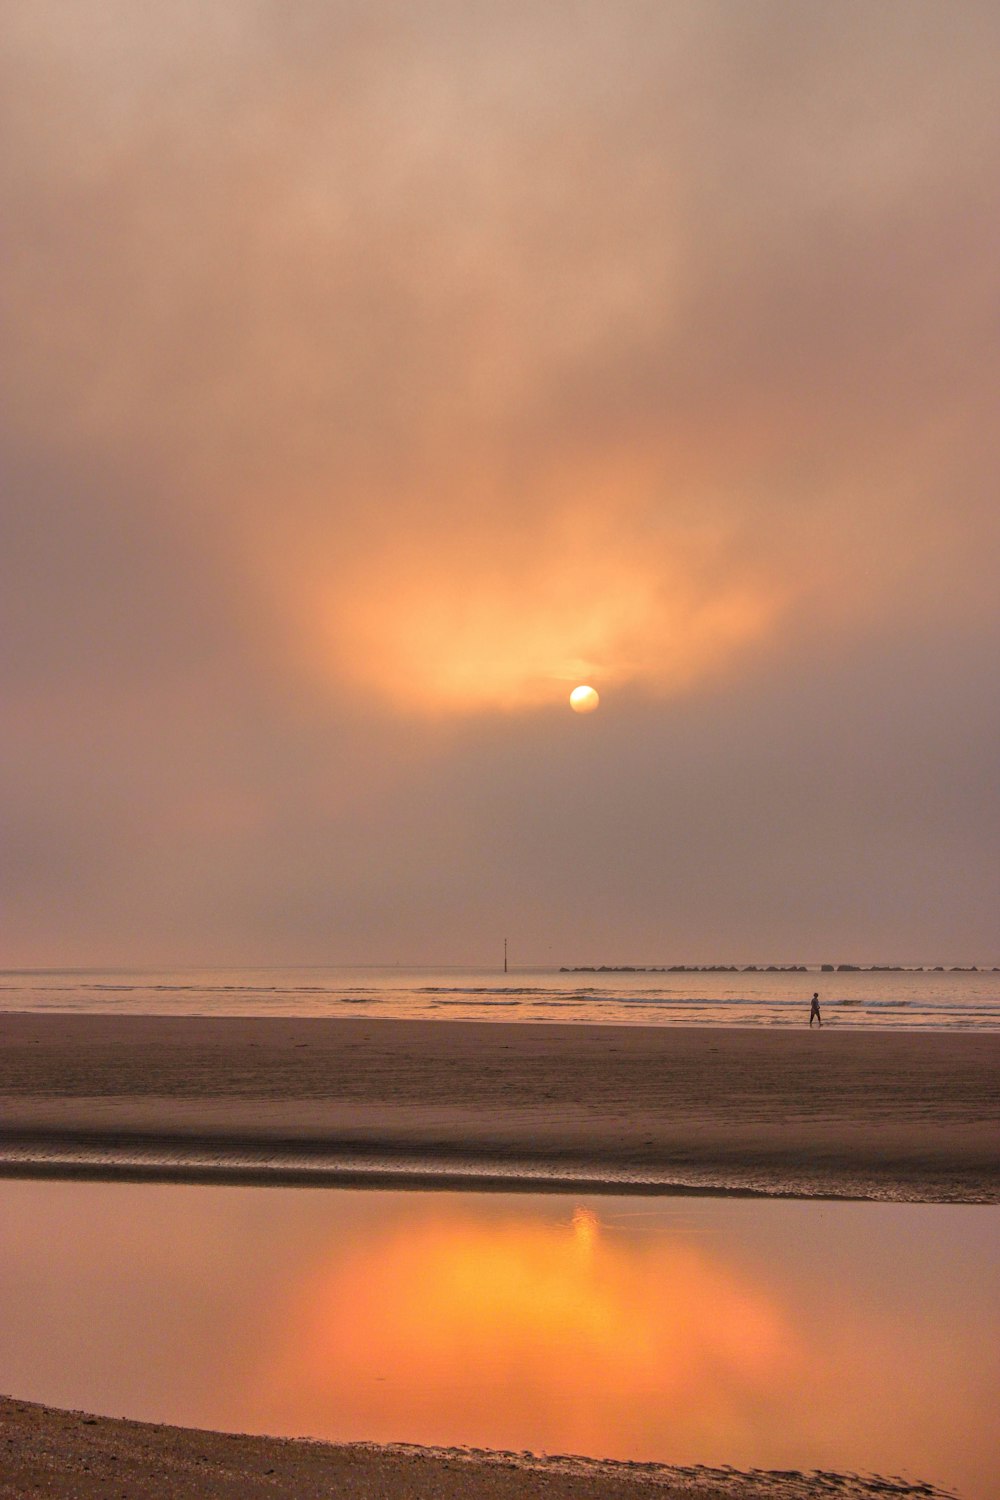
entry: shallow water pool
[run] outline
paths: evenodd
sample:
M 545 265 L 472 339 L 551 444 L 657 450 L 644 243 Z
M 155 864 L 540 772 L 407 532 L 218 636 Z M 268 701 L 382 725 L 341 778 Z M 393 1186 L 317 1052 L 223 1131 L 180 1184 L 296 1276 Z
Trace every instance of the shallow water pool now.
M 824 1202 L 399 1192 L 0 1181 L 0 1389 L 23 1398 L 110 1414 L 228 1430 L 576 1453 L 688 1464 L 851 1470 L 926 1479 L 972 1500 L 992 1500 L 1000 1491 L 994 1394 L 1000 1383 L 999 1208 Z

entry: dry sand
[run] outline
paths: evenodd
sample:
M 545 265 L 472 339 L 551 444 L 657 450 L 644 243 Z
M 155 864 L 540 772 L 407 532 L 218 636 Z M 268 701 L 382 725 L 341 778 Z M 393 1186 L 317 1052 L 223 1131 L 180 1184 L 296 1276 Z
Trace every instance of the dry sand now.
M 340 1445 L 236 1435 L 101 1418 L 0 1398 L 0 1500 L 32 1500 L 36 1497 L 83 1500 L 113 1496 L 141 1500 L 309 1500 L 399 1500 L 599 1500 L 648 1496 L 652 1500 L 918 1500 L 931 1500 L 942 1493 L 927 1485 L 822 1472 L 733 1471 L 551 1458 L 467 1450 L 422 1449 L 408 1446 Z
M 1000 1202 L 1000 1035 L 792 1029 L 639 1028 L 426 1021 L 53 1015 L 0 1015 L 0 1173 L 160 1176 L 169 1178 L 460 1184 L 727 1190 L 949 1202 Z

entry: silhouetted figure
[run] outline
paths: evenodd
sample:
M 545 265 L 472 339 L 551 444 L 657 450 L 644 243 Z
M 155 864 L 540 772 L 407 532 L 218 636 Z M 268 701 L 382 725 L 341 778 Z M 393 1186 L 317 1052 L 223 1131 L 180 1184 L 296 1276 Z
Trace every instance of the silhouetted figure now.
M 811 1029 L 814 1020 L 816 1020 L 822 1028 L 822 1020 L 821 1016 L 818 992 L 813 994 L 811 1005 L 809 1020 L 809 1025 Z

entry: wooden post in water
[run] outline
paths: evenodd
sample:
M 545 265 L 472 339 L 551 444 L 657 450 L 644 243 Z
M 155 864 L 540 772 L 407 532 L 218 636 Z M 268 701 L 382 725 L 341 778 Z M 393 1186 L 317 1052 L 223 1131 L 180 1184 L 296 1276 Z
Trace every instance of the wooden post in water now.
M 504 973 L 508 973 L 508 962 L 507 951 L 508 941 L 506 937 L 504 939 Z

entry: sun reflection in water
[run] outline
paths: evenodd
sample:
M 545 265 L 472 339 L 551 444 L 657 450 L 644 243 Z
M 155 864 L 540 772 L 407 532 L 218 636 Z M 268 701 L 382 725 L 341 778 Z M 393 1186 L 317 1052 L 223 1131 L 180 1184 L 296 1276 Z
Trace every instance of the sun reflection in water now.
M 779 1398 L 801 1363 L 788 1323 L 768 1296 L 699 1247 L 659 1235 L 647 1240 L 606 1230 L 592 1211 L 579 1206 L 567 1225 L 516 1218 L 483 1223 L 457 1213 L 387 1230 L 365 1245 L 314 1270 L 291 1301 L 285 1346 L 267 1374 L 264 1400 L 296 1430 L 334 1437 L 361 1430 L 372 1438 L 629 1454 L 661 1451 L 667 1434 L 675 1452 L 724 1431 L 734 1438 L 754 1410 Z

